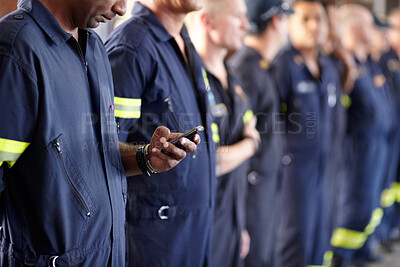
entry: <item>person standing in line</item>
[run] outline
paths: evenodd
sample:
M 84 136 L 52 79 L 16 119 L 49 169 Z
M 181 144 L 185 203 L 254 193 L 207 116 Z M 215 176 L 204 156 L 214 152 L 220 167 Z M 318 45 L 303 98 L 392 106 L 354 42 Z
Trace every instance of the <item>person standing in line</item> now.
M 280 0 L 268 1 L 256 0 L 246 1 L 248 10 L 247 14 L 250 24 L 250 28 L 244 40 L 245 45 L 230 58 L 229 62 L 241 79 L 246 93 L 257 118 L 257 128 L 261 134 L 261 144 L 260 149 L 250 162 L 250 167 L 247 174 L 248 192 L 246 200 L 246 226 L 251 239 L 249 255 L 245 259 L 245 266 L 274 266 L 274 259 L 279 205 L 278 201 L 279 187 L 279 179 L 282 166 L 283 146 L 283 136 L 280 132 L 279 125 L 279 100 L 277 88 L 271 75 L 271 69 L 273 69 L 273 61 L 281 49 L 288 43 L 287 20 L 287 14 L 293 13 L 288 4 Z
M 217 188 L 215 208 L 212 253 L 212 261 L 211 266 L 243 266 L 243 258 L 247 256 L 249 242 L 244 221 L 244 209 L 246 189 L 246 174 L 248 166 L 247 160 L 257 152 L 260 140 L 258 132 L 255 128 L 256 121 L 252 116 L 253 112 L 250 108 L 249 99 L 241 87 L 236 75 L 225 61 L 228 52 L 236 50 L 242 46 L 242 40 L 248 25 L 246 17 L 246 6 L 244 0 L 204 0 L 203 9 L 188 16 L 187 23 L 189 33 L 198 52 L 204 63 L 213 96 L 211 107 L 211 113 L 214 118 L 214 141 L 217 145 Z
M 105 45 L 110 59 L 114 81 L 117 124 L 119 128 L 119 140 L 127 143 L 138 142 L 149 142 L 151 133 L 160 125 L 165 125 L 173 131 L 184 132 L 198 125 L 203 125 L 206 131 L 198 133 L 203 141 L 194 154 L 182 161 L 178 167 L 164 173 L 153 173 L 151 178 L 144 175 L 128 180 L 127 221 L 126 231 L 127 237 L 127 266 L 210 266 L 212 224 L 215 198 L 215 149 L 212 139 L 211 124 L 212 118 L 209 112 L 208 94 L 210 90 L 201 60 L 196 52 L 184 26 L 185 14 L 202 8 L 202 1 L 192 0 L 149 0 L 135 3 L 132 13 L 132 18 L 117 28 L 110 36 Z
M 400 111 L 400 53 L 400 33 L 399 29 L 400 25 L 400 10 L 396 9 L 391 12 L 388 17 L 388 27 L 386 31 L 386 36 L 389 46 L 389 51 L 383 54 L 380 63 L 394 91 L 393 93 L 396 106 L 395 118 L 399 121 Z M 400 226 L 399 219 L 400 188 L 399 161 L 397 161 L 394 176 L 393 174 L 394 179 L 385 192 L 389 195 L 388 199 L 390 200 L 388 204 L 395 204 L 392 206 L 386 208 L 382 224 L 385 224 L 385 238 L 381 243 L 386 250 L 393 251 L 393 239 L 395 239 L 398 234 L 398 227 Z M 400 146 L 395 144 L 392 146 L 396 149 Z M 398 142 L 400 142 L 400 136 L 398 136 Z
M 340 86 L 340 81 L 338 73 L 329 58 L 321 53 L 320 49 L 324 40 L 323 26 L 326 21 L 326 15 L 321 3 L 314 1 L 298 1 L 293 6 L 295 13 L 289 17 L 289 33 L 291 45 L 284 50 L 276 60 L 274 65 L 273 74 L 277 84 L 281 103 L 281 110 L 284 114 L 285 138 L 285 151 L 282 159 L 283 171 L 279 206 L 282 211 L 280 215 L 277 242 L 277 266 L 294 266 L 321 265 L 329 246 L 329 229 L 327 209 L 327 190 L 326 186 L 329 145 L 331 141 L 331 124 L 334 106 L 329 101 L 330 97 L 335 97 L 336 91 Z
M 126 187 L 125 174 L 132 176 L 148 171 L 149 166 L 160 171 L 165 171 L 173 167 L 187 154 L 166 141 L 178 136 L 164 127 L 157 128 L 145 152 L 143 146 L 132 146 L 118 142 L 114 113 L 113 88 L 110 66 L 105 49 L 98 35 L 88 28 L 96 28 L 100 23 L 124 13 L 126 4 L 124 0 L 101 1 L 85 0 L 81 1 L 21 0 L 17 11 L 11 13 L 0 20 L 0 130 L 0 165 L 1 221 L 0 266 L 125 266 L 125 219 Z M 186 139 L 186 152 L 193 152 L 197 146 Z M 162 146 L 171 156 L 161 153 Z
M 330 241 L 333 252 L 332 266 L 348 266 L 352 264 L 364 265 L 368 257 L 367 251 L 368 247 L 367 241 L 370 236 L 374 232 L 382 217 L 383 211 L 380 207 L 379 197 L 381 193 L 381 186 L 384 176 L 385 164 L 383 150 L 387 141 L 385 111 L 382 105 L 382 98 L 377 89 L 384 84 L 385 80 L 379 77 L 375 78 L 368 61 L 369 54 L 372 41 L 374 22 L 370 11 L 361 5 L 353 4 L 347 4 L 340 7 L 337 11 L 338 18 L 341 23 L 339 31 L 340 40 L 343 48 L 352 54 L 356 63 L 356 77 L 353 89 L 349 95 L 351 102 L 348 112 L 348 117 L 349 165 L 348 176 L 341 190 L 343 198 L 340 204 L 341 212 L 338 225 L 334 230 Z

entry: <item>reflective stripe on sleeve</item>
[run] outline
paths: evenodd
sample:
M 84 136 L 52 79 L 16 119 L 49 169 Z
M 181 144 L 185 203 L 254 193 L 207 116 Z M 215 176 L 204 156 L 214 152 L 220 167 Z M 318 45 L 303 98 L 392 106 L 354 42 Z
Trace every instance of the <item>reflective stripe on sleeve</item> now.
M 396 202 L 400 202 L 400 183 L 396 182 L 395 181 L 392 185 L 392 188 L 394 192 L 395 196 Z
M 342 94 L 341 97 L 341 102 L 342 106 L 348 109 L 351 106 L 352 102 L 351 98 L 347 95 L 346 94 Z
M 134 119 L 140 118 L 141 114 L 141 99 L 124 98 L 118 97 L 114 97 L 115 111 L 115 117 L 129 119 L 131 119 L 136 118 Z
M 251 110 L 247 110 L 244 115 L 243 118 L 243 120 L 244 124 L 248 124 L 252 119 L 254 115 L 253 111 Z
M 367 235 L 363 232 L 356 231 L 348 229 L 342 228 L 337 228 L 333 233 L 332 237 L 330 242 L 332 246 L 337 247 L 349 249 L 358 249 L 362 247 L 366 240 L 367 239 Z
M 213 123 L 211 124 L 212 136 L 214 143 L 219 143 L 220 141 L 219 128 L 217 124 L 215 123 Z
M 12 167 L 20 156 L 25 150 L 29 145 L 30 143 L 23 142 L 6 139 L 0 138 L 0 166 L 2 166 L 3 162 L 7 162 L 10 168 L 11 167 Z

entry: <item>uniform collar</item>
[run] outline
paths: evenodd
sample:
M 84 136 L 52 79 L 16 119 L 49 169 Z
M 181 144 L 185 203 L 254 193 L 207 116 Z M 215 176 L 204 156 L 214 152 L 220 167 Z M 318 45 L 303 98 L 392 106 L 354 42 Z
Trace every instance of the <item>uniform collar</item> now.
M 73 36 L 63 30 L 58 22 L 55 18 L 50 12 L 40 1 L 36 0 L 20 0 L 18 4 L 19 8 L 27 12 L 36 22 L 45 33 L 57 46 L 67 41 L 67 40 Z
M 149 27 L 149 28 L 153 33 L 156 39 L 157 39 L 163 42 L 169 41 L 172 37 L 158 18 L 151 10 L 139 2 L 136 2 L 132 11 L 132 15 L 139 18 L 139 19 L 143 19 Z M 181 31 L 181 34 L 184 39 L 188 39 L 188 35 L 185 29 L 185 27 L 183 27 Z

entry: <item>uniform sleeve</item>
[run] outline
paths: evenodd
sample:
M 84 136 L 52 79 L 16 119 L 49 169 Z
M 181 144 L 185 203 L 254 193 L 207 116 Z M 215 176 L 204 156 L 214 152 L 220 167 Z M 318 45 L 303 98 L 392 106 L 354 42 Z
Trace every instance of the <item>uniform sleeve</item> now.
M 130 132 L 134 130 L 135 125 L 142 115 L 142 97 L 144 89 L 147 87 L 148 81 L 147 77 L 148 69 L 144 63 L 143 57 L 139 57 L 137 52 L 133 52 L 123 48 L 117 48 L 108 52 L 110 62 L 113 76 L 114 86 L 114 93 L 115 115 L 119 129 L 118 137 L 121 142 L 127 142 L 128 137 Z
M 11 168 L 17 163 L 18 159 L 29 146 L 32 141 L 33 136 L 33 132 L 35 128 L 38 108 L 38 94 L 36 78 L 33 72 L 25 65 L 18 60 L 7 56 L 0 55 L 0 147 L 0 191 L 4 190 L 3 176 L 6 168 Z
M 285 55 L 280 55 L 274 62 L 270 72 L 274 84 L 276 85 L 281 103 L 284 104 L 288 101 L 289 95 L 291 88 L 291 76 L 289 66 L 289 61 L 287 56 Z

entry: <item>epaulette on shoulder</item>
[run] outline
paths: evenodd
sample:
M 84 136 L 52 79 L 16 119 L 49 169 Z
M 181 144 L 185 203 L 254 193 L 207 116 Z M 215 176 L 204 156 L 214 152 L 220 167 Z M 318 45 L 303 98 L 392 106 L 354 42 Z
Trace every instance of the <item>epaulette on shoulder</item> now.
M 0 36 L 0 52 L 6 53 L 6 51 L 10 52 L 13 45 L 15 39 L 21 29 L 28 21 L 28 15 L 22 10 L 17 10 L 3 17 L 0 21 L 0 32 L 2 33 Z
M 137 49 L 140 45 L 149 29 L 148 25 L 142 19 L 138 18 L 133 18 L 128 22 L 124 25 L 121 25 L 122 29 L 121 28 L 123 38 L 129 43 L 129 47 L 133 49 Z

